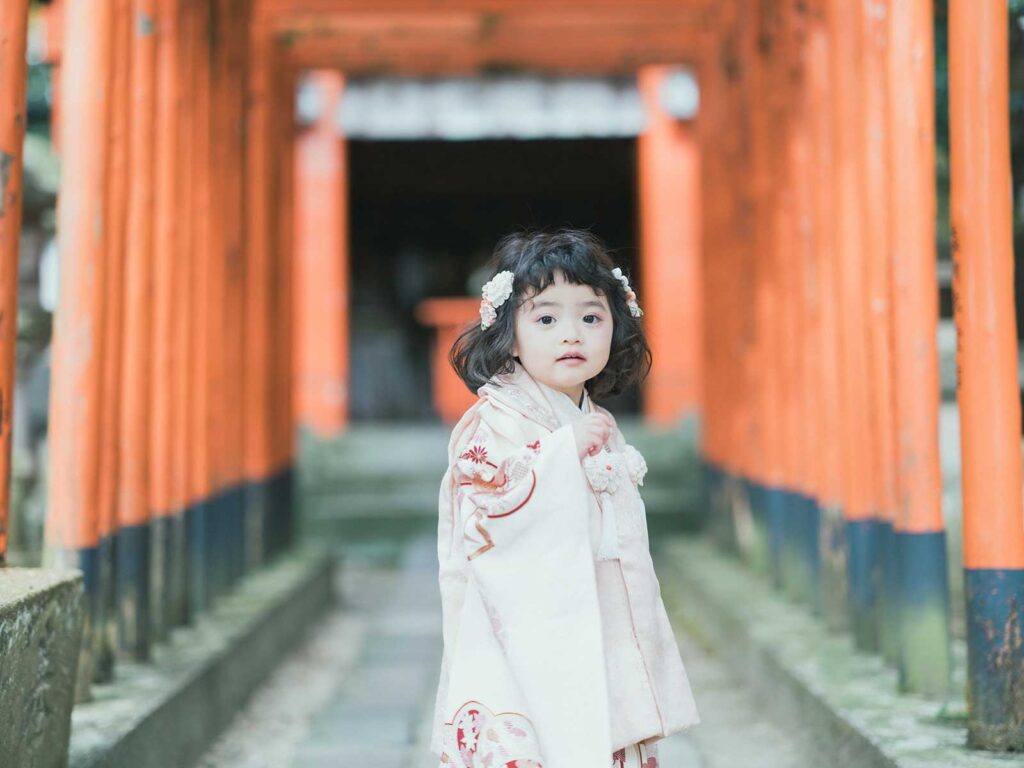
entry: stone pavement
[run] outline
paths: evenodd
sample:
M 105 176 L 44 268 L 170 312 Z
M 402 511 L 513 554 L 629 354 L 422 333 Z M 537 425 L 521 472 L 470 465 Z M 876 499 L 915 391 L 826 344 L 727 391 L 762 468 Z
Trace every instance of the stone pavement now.
M 437 768 L 437 761 L 428 751 L 429 731 L 442 647 L 434 543 L 430 537 L 416 539 L 388 562 L 377 554 L 370 557 L 351 551 L 345 554 L 337 570 L 338 605 L 311 634 L 306 643 L 279 667 L 230 728 L 200 762 L 201 768 L 329 768 Z M 659 743 L 661 768 L 816 768 L 826 761 L 815 756 L 810 740 L 791 724 L 775 721 L 771 706 L 755 700 L 725 666 L 688 636 L 678 633 L 678 639 L 703 720 L 698 726 Z

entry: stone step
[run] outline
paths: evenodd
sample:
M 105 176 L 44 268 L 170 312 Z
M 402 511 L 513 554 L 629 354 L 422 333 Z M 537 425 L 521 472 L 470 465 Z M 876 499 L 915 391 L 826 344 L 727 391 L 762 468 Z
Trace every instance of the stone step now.
M 427 490 L 436 495 L 445 471 L 445 466 L 425 470 L 413 467 L 396 469 L 380 467 L 365 471 L 356 471 L 341 468 L 330 473 L 309 473 L 304 465 L 300 470 L 298 480 L 299 487 L 302 492 L 316 495 L 376 492 L 383 493 L 394 489 L 411 490 Z M 693 468 L 689 463 L 662 465 L 648 463 L 648 472 L 645 478 L 644 489 L 658 485 L 679 486 L 698 481 Z
M 305 499 L 300 520 L 300 533 L 303 537 L 343 549 L 391 540 L 402 542 L 418 536 L 435 535 L 437 528 L 437 512 L 436 499 L 431 503 L 420 497 L 407 496 L 398 502 L 394 493 L 384 498 L 370 494 L 357 499 L 350 497 L 324 496 Z M 645 487 L 644 494 L 649 535 L 653 542 L 666 535 L 700 530 L 704 516 L 686 506 L 677 492 L 667 489 L 652 489 L 648 491 Z
M 306 436 L 301 440 L 299 483 L 302 488 L 314 492 L 351 487 L 362 488 L 377 488 L 430 482 L 437 486 L 447 466 L 448 428 L 437 425 L 397 425 L 353 428 L 340 439 L 325 441 Z M 657 432 L 646 429 L 638 420 L 620 420 L 620 426 L 626 439 L 644 455 L 652 482 L 661 477 L 681 483 L 696 470 L 693 436 L 685 429 Z
M 379 490 L 361 488 L 305 493 L 303 497 L 303 515 L 310 518 L 371 517 L 434 516 L 437 512 L 439 488 L 435 486 L 403 484 Z M 645 484 L 641 492 L 648 514 L 691 514 L 693 507 L 692 500 L 694 495 L 690 490 L 664 485 Z
M 401 505 L 403 500 L 419 497 L 436 503 L 443 475 L 443 468 L 441 473 L 422 474 L 400 473 L 386 475 L 381 473 L 341 474 L 315 481 L 300 474 L 298 487 L 301 494 L 315 500 L 342 499 L 358 504 L 361 500 L 373 497 L 392 498 Z M 651 503 L 648 499 L 660 498 L 674 491 L 680 495 L 691 496 L 697 480 L 681 484 L 680 476 L 684 470 L 676 468 L 672 470 L 658 469 L 649 470 L 640 492 L 647 503 Z
M 352 428 L 341 440 L 321 441 L 305 435 L 299 473 L 301 535 L 344 549 L 374 545 L 391 537 L 403 542 L 412 536 L 436 534 L 438 497 L 446 463 L 446 451 L 449 429 L 435 425 L 395 425 Z M 649 469 L 641 492 L 646 505 L 652 539 L 667 533 L 695 530 L 703 518 L 698 499 L 699 469 L 693 447 L 694 436 L 683 429 L 660 432 L 648 430 L 636 419 L 619 421 L 626 439 L 644 454 Z

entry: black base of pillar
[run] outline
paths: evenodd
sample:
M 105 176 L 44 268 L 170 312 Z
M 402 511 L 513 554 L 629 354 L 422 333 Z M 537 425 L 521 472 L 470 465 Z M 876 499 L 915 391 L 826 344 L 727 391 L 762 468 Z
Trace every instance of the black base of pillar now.
M 148 521 L 138 525 L 122 527 L 117 532 L 117 555 L 115 565 L 115 586 L 117 594 L 119 635 L 119 655 L 139 662 L 148 659 L 150 647 L 150 583 L 151 529 Z

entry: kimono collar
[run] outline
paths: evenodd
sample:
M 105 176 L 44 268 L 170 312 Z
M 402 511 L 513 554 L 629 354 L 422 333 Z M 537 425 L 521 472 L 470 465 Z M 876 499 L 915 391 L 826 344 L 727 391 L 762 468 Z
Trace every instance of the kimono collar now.
M 577 407 L 570 396 L 539 381 L 529 374 L 523 366 L 517 362 L 514 371 L 508 374 L 497 374 L 477 390 L 478 395 L 495 400 L 531 419 L 553 431 L 562 426 L 573 422 L 592 411 L 593 406 L 588 393 L 584 387 L 582 402 L 582 407 Z

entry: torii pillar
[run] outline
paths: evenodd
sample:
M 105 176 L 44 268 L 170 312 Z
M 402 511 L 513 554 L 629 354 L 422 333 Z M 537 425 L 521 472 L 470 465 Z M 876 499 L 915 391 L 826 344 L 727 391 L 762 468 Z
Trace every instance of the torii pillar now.
M 300 134 L 296 142 L 295 173 L 296 364 L 297 368 L 296 407 L 300 425 L 323 437 L 335 436 L 345 428 L 348 414 L 348 260 L 347 154 L 344 139 L 339 135 L 336 122 L 344 85 L 343 76 L 338 71 L 322 70 L 310 74 L 302 87 L 316 113 L 314 123 Z
M 951 213 L 954 266 L 954 304 L 958 341 L 957 368 L 962 454 L 964 586 L 966 599 L 968 747 L 992 750 L 1024 750 L 1024 645 L 1021 641 L 1022 609 L 1024 602 L 1024 532 L 1017 339 L 1013 296 L 1012 191 L 1010 160 L 1007 10 L 1004 4 L 952 1 L 949 6 Z
M 18 263 L 22 210 L 23 144 L 27 120 L 25 105 L 27 78 L 25 57 L 29 8 L 27 2 L 5 3 L 0 13 L 0 165 L 4 169 L 0 179 L 0 351 L 0 472 L 0 568 L 5 565 L 10 498 L 12 421 L 16 338 Z
M 697 132 L 693 121 L 669 113 L 665 104 L 671 104 L 673 93 L 687 100 L 688 93 L 679 93 L 678 85 L 686 85 L 686 78 L 675 68 L 661 65 L 642 68 L 638 73 L 638 83 L 648 115 L 647 127 L 638 139 L 638 185 L 641 268 L 639 302 L 645 313 L 644 321 L 655 364 L 645 384 L 643 404 L 646 422 L 658 426 L 670 426 L 699 408 L 700 399 L 701 320 L 699 259 L 700 255 L 699 154 Z

